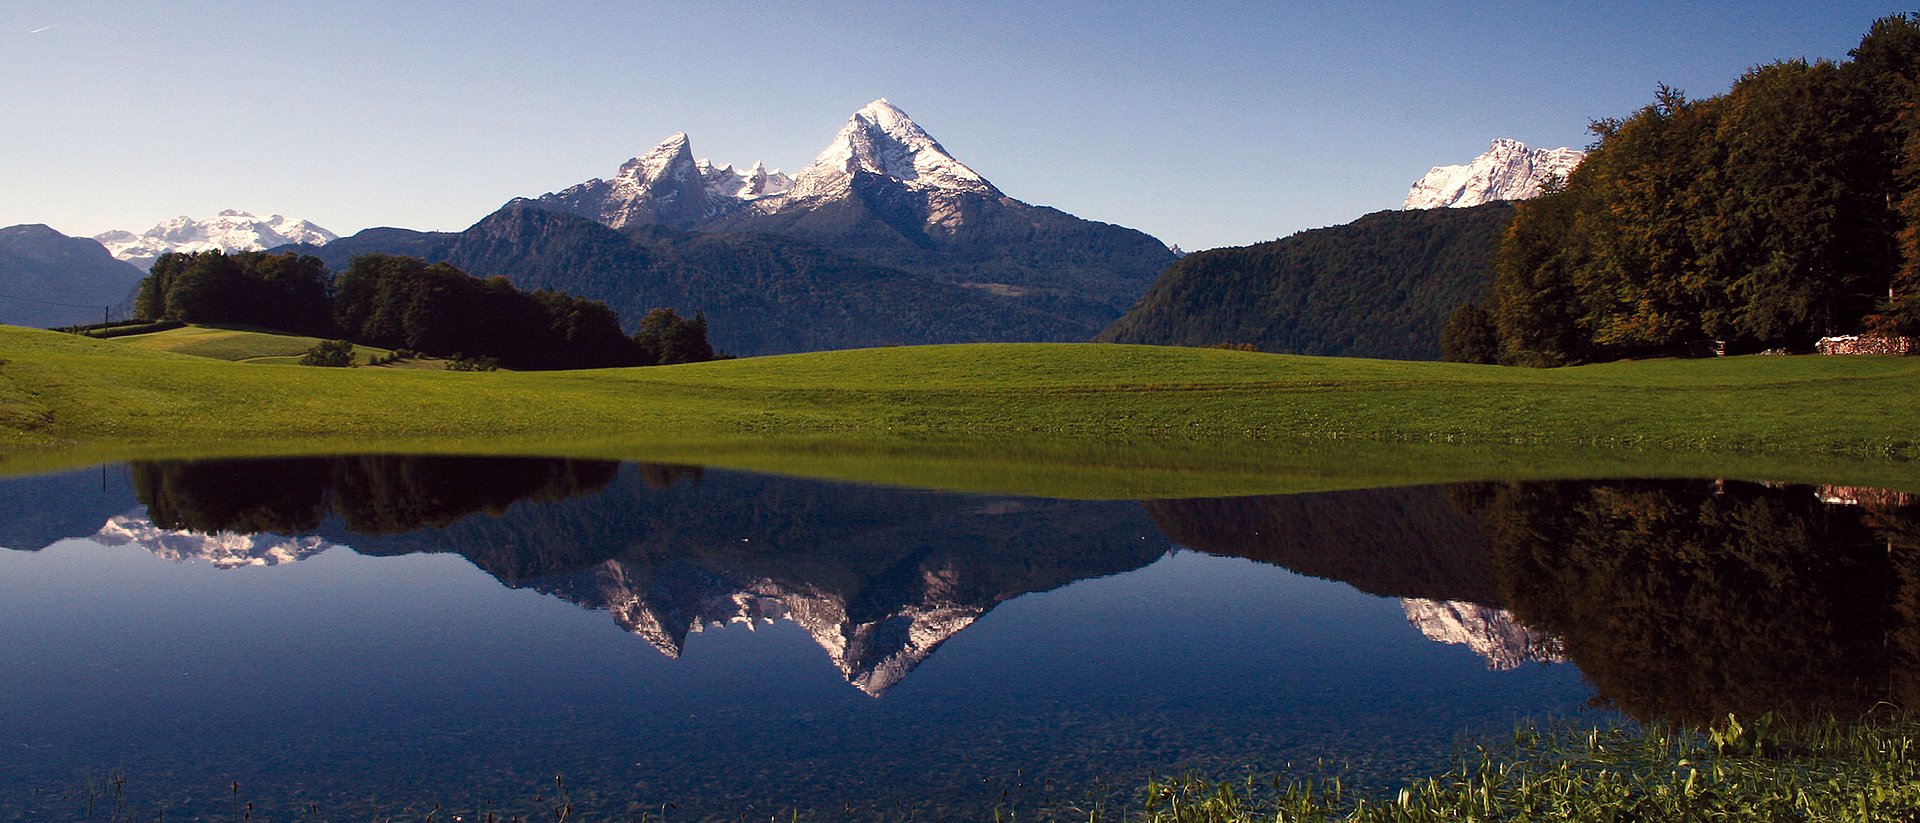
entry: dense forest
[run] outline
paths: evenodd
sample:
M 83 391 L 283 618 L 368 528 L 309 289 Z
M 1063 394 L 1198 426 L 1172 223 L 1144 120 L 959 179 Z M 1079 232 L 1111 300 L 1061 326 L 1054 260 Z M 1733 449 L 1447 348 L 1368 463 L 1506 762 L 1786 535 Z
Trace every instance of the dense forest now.
M 332 458 L 283 458 L 241 461 L 164 461 L 131 463 L 132 485 L 149 518 L 161 527 L 213 534 L 222 532 L 300 534 L 317 531 L 329 516 L 341 517 L 345 527 L 359 534 L 392 534 L 447 526 L 476 513 L 500 514 L 521 501 L 552 502 L 600 490 L 613 480 L 620 464 L 606 461 L 534 458 L 423 457 L 399 455 L 364 455 Z
M 153 263 L 149 275 L 140 282 L 135 303 L 135 318 L 148 321 L 169 320 L 191 323 L 226 323 L 254 325 L 289 332 L 327 336 L 334 330 L 329 289 L 331 275 L 318 258 L 250 252 L 226 253 L 217 250 L 193 254 L 165 253 Z
M 1473 208 L 1379 212 L 1345 225 L 1309 231 L 1264 244 L 1191 253 L 1170 267 L 1133 309 L 1098 336 L 1100 341 L 1198 346 L 1245 343 L 1270 352 L 1405 359 L 1438 359 L 1441 326 L 1451 308 L 1480 297 L 1488 286 L 1488 268 L 1498 236 L 1514 212 L 1511 204 L 1495 203 Z
M 648 314 L 635 336 L 627 337 L 616 314 L 603 303 L 552 291 L 520 291 L 503 277 L 475 278 L 449 264 L 386 254 L 357 255 L 336 277 L 318 257 L 285 253 L 211 251 L 193 254 L 167 254 L 156 260 L 136 299 L 136 315 L 142 319 L 251 325 L 434 355 L 490 359 L 513 369 L 597 368 L 702 361 L 717 356 L 707 341 L 705 316 L 687 319 L 666 308 Z
M 1894 16 L 1878 20 L 1845 62 L 1788 60 L 1751 69 L 1726 94 L 1697 100 L 1663 86 L 1652 103 L 1628 117 L 1593 123 L 1597 141 L 1585 161 L 1561 184 L 1520 206 L 1498 249 L 1486 322 L 1477 325 L 1470 309 L 1456 323 L 1455 345 L 1510 364 L 1553 365 L 1706 349 L 1720 341 L 1732 352 L 1783 348 L 1803 352 L 1820 336 L 1868 331 L 1911 336 L 1920 330 L 1920 187 L 1920 17 Z

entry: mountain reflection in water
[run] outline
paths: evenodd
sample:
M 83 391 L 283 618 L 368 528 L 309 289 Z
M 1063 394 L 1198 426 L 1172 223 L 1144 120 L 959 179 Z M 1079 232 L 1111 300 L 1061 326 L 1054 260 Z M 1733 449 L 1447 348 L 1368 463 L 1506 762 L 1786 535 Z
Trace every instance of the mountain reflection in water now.
M 851 685 L 878 696 L 997 604 L 1022 594 L 1143 567 L 1177 546 L 1268 563 L 1401 601 L 1409 622 L 1432 640 L 1466 645 L 1496 669 L 1570 659 L 1598 691 L 1597 701 L 1639 718 L 1701 723 L 1726 712 L 1849 711 L 1911 694 L 1919 651 L 1920 507 L 1912 496 L 1883 490 L 1709 481 L 1516 482 L 1303 495 L 1130 503 L 988 498 L 704 471 L 697 467 L 561 459 L 359 456 L 353 457 L 131 464 L 131 491 L 145 512 L 108 512 L 94 539 L 107 544 L 137 543 L 168 559 L 202 558 L 222 567 L 295 562 L 341 542 L 366 555 L 457 553 L 509 586 L 528 588 L 612 615 L 619 625 L 672 658 L 708 626 L 792 621 L 812 636 Z
M 213 462 L 157 462 L 0 483 L 0 545 L 30 551 L 61 544 L 40 563 L 9 562 L 0 607 L 17 631 L 0 717 L 0 808 L 108 751 L 152 773 L 177 755 L 216 745 L 240 750 L 173 765 L 178 780 L 227 786 L 232 764 L 293 746 L 298 762 L 330 762 L 319 798 L 404 789 L 337 764 L 350 752 L 376 774 L 440 739 L 411 790 L 428 796 L 476 781 L 563 770 L 621 812 L 623 766 L 646 767 L 648 794 L 726 817 L 735 788 L 770 802 L 837 806 L 842 791 L 939 815 L 983 816 L 999 794 L 1040 773 L 1077 792 L 1193 766 L 1224 777 L 1332 755 L 1387 783 L 1444 765 L 1456 733 L 1501 733 L 1517 720 L 1596 706 L 1643 719 L 1701 723 L 1725 712 L 1848 713 L 1913 692 L 1920 508 L 1911 496 L 1873 489 L 1704 481 L 1519 482 L 1203 500 L 1087 501 L 987 497 L 607 461 L 368 456 Z M 189 731 L 200 693 L 252 689 L 272 682 L 308 695 L 269 714 L 309 725 L 289 738 L 223 719 L 224 736 Z M 792 764 L 746 781 L 697 766 L 702 754 Z M 161 573 L 96 545 L 137 545 L 158 557 L 235 571 Z M 585 632 L 568 607 L 604 611 L 626 635 Z M 95 590 L 135 601 L 143 620 L 122 621 L 117 599 L 86 608 Z M 127 673 L 173 696 L 115 691 Z M 462 573 L 434 555 L 457 556 L 508 588 Z M 457 742 L 494 736 L 522 742 L 503 751 Z M 464 616 L 423 636 L 410 628 L 457 611 Z M 73 651 L 75 638 L 99 639 L 101 655 Z
M 459 554 L 509 586 L 529 588 L 613 615 L 618 624 L 671 658 L 681 655 L 689 635 L 715 625 L 793 621 L 815 639 L 851 685 L 876 696 L 895 684 L 945 641 L 995 605 L 1018 595 L 1146 566 L 1170 548 L 1132 504 L 988 499 L 737 474 L 706 475 L 697 467 L 538 459 L 382 457 L 132 464 L 133 487 L 152 524 L 143 530 L 135 518 L 116 516 L 99 537 L 106 543 L 140 539 L 161 556 L 180 557 L 182 544 L 200 540 L 215 565 L 231 566 L 299 559 L 339 542 L 364 555 L 387 556 L 426 552 Z
M 981 498 L 726 474 L 702 487 L 699 467 L 635 464 L 622 479 L 617 464 L 585 461 L 384 456 L 132 465 L 134 487 L 151 520 L 116 515 L 95 539 L 111 544 L 139 542 L 161 557 L 183 559 L 195 550 L 215 566 L 270 565 L 302 559 L 341 541 L 370 556 L 443 551 L 460 554 L 508 585 L 530 588 L 612 614 L 617 623 L 671 658 L 682 654 L 689 636 L 710 626 L 790 620 L 808 632 L 852 685 L 876 697 L 996 604 L 1014 596 L 1148 565 L 1177 542 L 1222 556 L 1244 556 L 1405 600 L 1408 621 L 1435 641 L 1466 645 L 1499 670 L 1558 658 L 1547 642 L 1485 602 L 1495 602 L 1480 525 L 1430 488 L 1279 497 L 1156 501 L 1134 504 Z

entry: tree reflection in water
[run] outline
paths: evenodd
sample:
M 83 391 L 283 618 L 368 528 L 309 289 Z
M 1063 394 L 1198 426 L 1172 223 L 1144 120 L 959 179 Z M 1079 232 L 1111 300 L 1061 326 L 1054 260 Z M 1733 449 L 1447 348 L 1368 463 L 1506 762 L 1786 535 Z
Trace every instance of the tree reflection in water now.
M 1638 719 L 1703 724 L 1727 714 L 1856 715 L 1880 701 L 1904 702 L 1916 693 L 1916 599 L 1920 599 L 1919 510 L 1904 496 L 1883 494 L 1861 506 L 1826 503 L 1814 487 L 1711 481 L 1508 482 L 1455 488 L 1455 501 L 1485 518 L 1492 541 L 1493 565 L 1505 604 L 1525 623 L 1556 636 L 1604 701 Z
M 500 514 L 517 501 L 553 502 L 602 489 L 617 475 L 618 462 L 539 458 L 501 458 L 364 455 L 347 457 L 208 461 L 135 462 L 131 465 L 135 492 L 157 526 L 195 531 L 292 534 L 317 530 L 328 512 L 342 516 L 349 530 L 364 534 L 397 534 L 430 527 L 442 527 L 476 513 Z M 697 480 L 700 470 L 688 467 L 655 467 L 648 483 L 667 483 L 687 472 Z

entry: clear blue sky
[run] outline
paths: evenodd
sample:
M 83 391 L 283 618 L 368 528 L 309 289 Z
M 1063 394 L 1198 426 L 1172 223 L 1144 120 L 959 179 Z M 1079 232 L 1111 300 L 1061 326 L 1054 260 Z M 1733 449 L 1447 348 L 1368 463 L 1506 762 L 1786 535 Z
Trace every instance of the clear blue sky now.
M 41 221 L 71 235 L 146 228 L 167 217 L 237 208 L 302 216 L 344 234 L 375 225 L 457 231 L 516 196 L 539 194 L 602 175 L 676 130 L 690 133 L 697 156 L 797 170 L 825 145 L 850 113 L 875 97 L 887 96 L 968 164 L 1016 198 L 1144 230 L 1190 249 L 1252 243 L 1394 207 L 1429 166 L 1467 161 L 1498 136 L 1542 146 L 1585 145 L 1589 120 L 1632 112 L 1664 81 L 1699 97 L 1722 92 L 1747 67 L 1784 58 L 1843 58 L 1874 18 L 1915 7 L 1862 0 L 1812 2 L 1402 3 L 815 2 L 350 2 L 42 3 L 0 3 L 0 225 Z

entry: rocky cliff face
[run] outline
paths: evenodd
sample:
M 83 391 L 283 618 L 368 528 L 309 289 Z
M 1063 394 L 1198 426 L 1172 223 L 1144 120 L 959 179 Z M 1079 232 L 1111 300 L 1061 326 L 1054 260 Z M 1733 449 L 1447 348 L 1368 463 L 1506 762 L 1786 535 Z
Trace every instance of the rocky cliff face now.
M 1516 140 L 1495 138 L 1489 150 L 1466 164 L 1433 167 L 1421 180 L 1413 184 L 1403 204 L 1403 209 L 1464 208 L 1501 200 L 1522 200 L 1540 195 L 1544 182 L 1553 177 L 1564 179 L 1585 157 L 1585 153 L 1571 148 L 1533 149 Z

